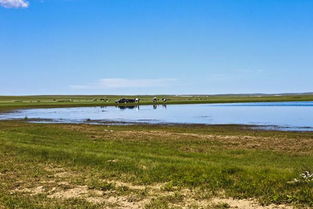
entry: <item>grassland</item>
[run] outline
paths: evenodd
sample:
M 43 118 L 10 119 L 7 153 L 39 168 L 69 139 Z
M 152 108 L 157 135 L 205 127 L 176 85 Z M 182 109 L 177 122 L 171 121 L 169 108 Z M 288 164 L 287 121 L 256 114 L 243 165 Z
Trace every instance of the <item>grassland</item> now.
M 157 125 L 109 126 L 56 124 L 30 124 L 23 121 L 1 121 L 0 126 L 0 208 L 228 208 L 232 206 L 249 205 L 256 208 L 262 205 L 281 204 L 296 207 L 313 207 L 313 184 L 309 179 L 301 178 L 300 174 L 313 168 L 313 133 L 278 132 L 253 130 L 238 126 L 216 126 L 182 125 L 173 126 Z M 243 200 L 234 201 L 230 197 Z
M 72 95 L 64 96 L 0 96 L 0 111 L 4 111 L 19 108 L 46 107 L 65 107 L 88 106 L 96 106 L 115 105 L 115 100 L 122 98 L 135 98 L 137 97 L 141 99 L 140 104 L 153 104 L 152 99 L 155 96 L 159 98 L 164 98 L 168 99 L 167 104 L 185 104 L 208 103 L 218 103 L 241 102 L 267 102 L 290 101 L 313 101 L 313 94 L 285 94 L 281 95 L 208 95 L 196 96 L 198 95 L 188 96 L 158 95 L 144 95 L 125 96 L 109 95 L 71 96 Z M 158 102 L 162 104 L 162 101 Z
M 313 151 L 313 132 L 289 132 L 256 130 L 241 126 L 169 125 L 132 125 L 124 126 L 69 124 L 32 124 L 25 121 L 0 121 L 0 209 L 13 208 L 179 208 L 302 208 L 313 208 Z M 102 104 L 111 105 L 118 96 L 107 97 L 108 101 L 98 101 L 105 96 L 78 96 L 74 97 L 62 96 L 48 97 L 41 96 L 37 97 L 0 97 L 1 111 L 19 108 L 97 105 Z M 169 102 L 176 103 L 267 101 L 313 100 L 310 95 L 304 95 L 300 98 L 286 97 L 251 98 L 211 97 L 171 97 Z M 152 97 L 145 96 L 141 102 L 149 103 Z

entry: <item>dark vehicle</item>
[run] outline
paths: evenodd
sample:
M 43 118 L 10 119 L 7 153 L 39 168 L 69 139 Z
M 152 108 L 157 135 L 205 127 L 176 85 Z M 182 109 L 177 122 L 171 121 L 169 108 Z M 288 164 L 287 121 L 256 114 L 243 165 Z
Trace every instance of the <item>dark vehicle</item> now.
M 133 103 L 137 103 L 141 100 L 137 99 L 139 98 L 131 99 L 121 98 L 123 99 L 116 100 L 115 103 L 120 104 Z

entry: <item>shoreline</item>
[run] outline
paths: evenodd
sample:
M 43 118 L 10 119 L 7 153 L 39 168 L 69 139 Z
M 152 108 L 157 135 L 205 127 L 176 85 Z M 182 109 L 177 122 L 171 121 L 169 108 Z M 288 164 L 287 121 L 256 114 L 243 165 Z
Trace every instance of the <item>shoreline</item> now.
M 268 125 L 244 124 L 216 124 L 194 123 L 172 123 L 160 122 L 156 123 L 140 122 L 115 121 L 105 120 L 89 120 L 87 119 L 83 121 L 76 121 L 76 122 L 68 120 L 57 120 L 41 118 L 29 118 L 25 119 L 0 119 L 0 122 L 24 122 L 32 124 L 61 125 L 89 125 L 94 126 L 92 125 L 99 126 L 124 126 L 135 127 L 139 126 L 150 127 L 158 127 L 156 126 L 163 127 L 161 126 L 168 127 L 206 127 L 208 128 L 213 127 L 217 128 L 222 127 L 235 127 L 239 129 L 244 129 L 252 131 L 268 132 L 297 133 L 313 133 L 313 127 L 294 127 L 290 126 Z
M 191 97 L 177 96 L 169 98 L 169 101 L 165 102 L 154 102 L 148 101 L 154 96 L 143 96 L 143 101 L 139 103 L 117 104 L 113 101 L 120 98 L 125 97 L 129 98 L 135 96 L 130 96 L 108 97 L 109 99 L 110 102 L 100 102 L 97 100 L 101 97 L 107 97 L 107 96 L 94 96 L 98 97 L 95 102 L 92 96 L 83 96 L 79 97 L 75 96 L 61 96 L 73 101 L 57 101 L 56 98 L 60 98 L 60 96 L 38 96 L 30 97 L 28 96 L 18 97 L 19 100 L 12 100 L 16 97 L 0 96 L 0 112 L 7 112 L 18 109 L 41 108 L 50 108 L 83 107 L 106 106 L 126 106 L 149 105 L 173 105 L 196 104 L 217 104 L 222 103 L 226 104 L 233 103 L 243 103 L 266 102 L 297 102 L 313 101 L 313 95 L 299 95 L 295 96 L 294 95 L 290 96 L 266 96 L 262 97 L 258 96 L 238 96 L 234 97 L 230 96 L 223 97 L 217 96 L 197 96 Z
M 134 121 L 135 120 L 130 121 L 126 119 L 116 120 L 108 120 L 83 118 L 75 120 L 68 119 L 64 118 L 63 119 L 35 118 L 28 118 L 26 115 L 24 120 L 22 117 L 16 118 L 4 118 L 0 121 L 26 121 L 30 123 L 55 124 L 75 124 L 106 125 L 167 125 L 171 126 L 180 125 L 185 125 L 189 126 L 198 125 L 210 126 L 231 125 L 246 127 L 250 129 L 261 130 L 266 131 L 270 130 L 273 131 L 296 132 L 313 132 L 313 127 L 307 126 L 291 126 L 293 125 L 285 126 L 287 125 L 269 124 L 237 123 L 224 123 L 209 123 L 201 122 L 197 123 L 191 122 L 166 122 L 158 121 L 160 122 Z M 95 107 L 131 107 L 142 106 L 181 105 L 186 105 L 221 104 L 235 104 L 256 103 L 267 103 L 269 102 L 262 101 L 254 102 L 256 101 L 234 102 L 230 101 L 226 103 L 214 102 L 184 102 L 186 101 L 178 103 L 174 102 L 168 103 L 140 103 L 118 104 L 89 104 L 88 105 L 82 104 L 74 104 L 75 106 L 62 105 L 56 104 L 57 105 L 31 106 L 31 105 L 24 107 L 10 107 L 3 110 L 0 109 L 0 113 L 4 116 L 8 114 L 29 109 L 36 109 L 59 108 L 72 108 Z M 298 101 L 282 101 L 287 103 L 290 102 L 311 102 L 309 101 Z M 272 101 L 271 103 L 279 103 L 279 101 Z

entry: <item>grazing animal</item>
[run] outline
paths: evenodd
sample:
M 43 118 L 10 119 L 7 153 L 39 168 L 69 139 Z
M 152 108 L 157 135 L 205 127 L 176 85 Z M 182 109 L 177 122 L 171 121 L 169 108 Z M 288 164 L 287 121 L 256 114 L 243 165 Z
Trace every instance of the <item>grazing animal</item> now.
M 154 97 L 153 100 L 153 102 L 158 102 L 159 99 L 156 97 Z

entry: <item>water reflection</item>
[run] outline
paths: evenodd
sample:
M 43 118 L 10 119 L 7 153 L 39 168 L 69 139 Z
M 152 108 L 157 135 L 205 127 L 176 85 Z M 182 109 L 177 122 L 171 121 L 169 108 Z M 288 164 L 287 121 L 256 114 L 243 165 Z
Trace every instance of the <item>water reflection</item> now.
M 161 106 L 162 108 L 166 109 L 167 107 L 167 105 L 165 104 L 160 105 L 154 104 L 153 107 L 154 111 L 155 110 L 159 107 Z
M 136 107 L 139 111 L 139 105 L 135 106 L 116 106 L 117 108 L 121 110 L 132 109 L 136 109 Z
M 123 105 L 119 106 L 114 106 L 117 108 L 121 110 L 131 109 L 135 109 L 140 110 L 140 105 Z M 155 110 L 159 108 L 160 107 L 164 108 L 165 110 L 167 107 L 167 105 L 165 104 L 159 105 L 156 104 L 152 105 L 152 108 Z

